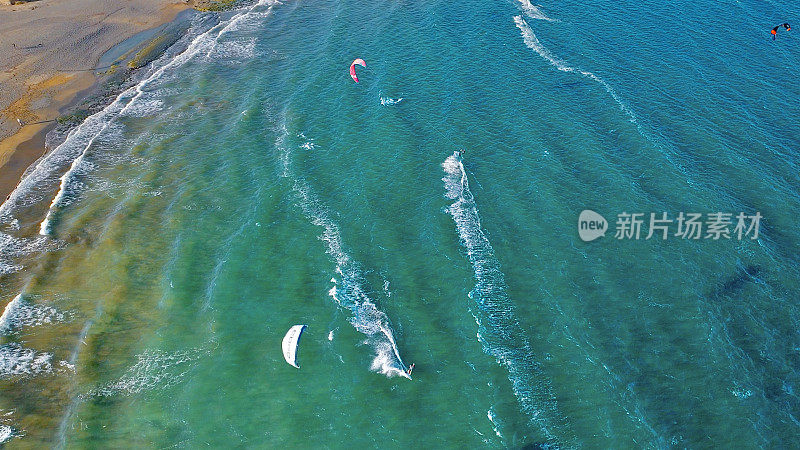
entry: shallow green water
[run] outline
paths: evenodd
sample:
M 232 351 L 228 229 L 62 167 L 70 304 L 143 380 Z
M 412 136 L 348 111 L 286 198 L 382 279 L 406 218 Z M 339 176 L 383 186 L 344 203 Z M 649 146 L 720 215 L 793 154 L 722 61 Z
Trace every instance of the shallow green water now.
M 679 9 L 654 3 L 531 5 L 508 2 L 360 3 L 333 2 L 257 4 L 221 16 L 198 16 L 188 35 L 112 105 L 86 122 L 30 176 L 3 207 L 3 296 L 12 302 L 2 322 L 0 422 L 14 432 L 10 446 L 277 447 L 699 447 L 788 447 L 798 438 L 797 231 L 797 104 L 783 101 L 800 92 L 791 68 L 799 61 L 790 36 L 771 43 L 759 27 L 769 13 L 750 4 L 701 3 Z M 763 215 L 759 240 L 616 240 L 580 241 L 575 225 L 583 209 L 598 211 L 612 223 L 621 212 L 725 212 Z M 308 324 L 299 345 L 299 371 L 285 363 L 279 347 L 285 331 L 296 323 Z M 721 16 L 726 28 L 697 40 L 686 36 L 711 15 Z M 356 56 L 368 62 L 353 84 L 346 67 Z M 754 68 L 765 61 L 783 61 L 767 72 Z M 413 361 L 413 381 L 397 375 Z

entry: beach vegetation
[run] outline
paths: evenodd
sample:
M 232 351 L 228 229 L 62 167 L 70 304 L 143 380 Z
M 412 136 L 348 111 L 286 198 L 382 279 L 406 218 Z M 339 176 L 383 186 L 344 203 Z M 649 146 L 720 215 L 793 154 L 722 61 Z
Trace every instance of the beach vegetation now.
M 78 124 L 84 121 L 90 114 L 88 110 L 83 109 L 79 109 L 72 113 L 60 116 L 55 120 L 60 124 L 65 125 L 74 124 Z
M 204 0 L 202 1 L 197 1 L 195 4 L 195 9 L 202 11 L 224 11 L 232 8 L 237 2 L 237 0 Z
M 160 35 L 154 39 L 146 46 L 139 51 L 128 63 L 128 67 L 132 69 L 136 69 L 144 66 L 157 57 L 162 46 L 161 45 L 166 39 L 166 35 Z

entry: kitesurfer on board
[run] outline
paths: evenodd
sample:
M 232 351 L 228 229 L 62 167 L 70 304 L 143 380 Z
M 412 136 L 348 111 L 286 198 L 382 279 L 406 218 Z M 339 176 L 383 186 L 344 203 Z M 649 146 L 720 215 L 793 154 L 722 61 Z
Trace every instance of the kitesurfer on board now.
M 779 29 L 781 27 L 785 28 L 788 31 L 792 30 L 791 29 L 790 25 L 788 23 L 784 23 L 782 24 L 774 27 L 771 31 L 772 36 L 772 40 L 775 40 Z

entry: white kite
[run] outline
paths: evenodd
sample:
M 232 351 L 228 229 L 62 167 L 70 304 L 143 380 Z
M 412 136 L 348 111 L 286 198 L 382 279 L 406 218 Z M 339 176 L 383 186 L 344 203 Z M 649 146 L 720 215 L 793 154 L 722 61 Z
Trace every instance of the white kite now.
M 296 357 L 297 349 L 300 337 L 303 331 L 306 327 L 306 325 L 293 325 L 288 331 L 284 337 L 282 343 L 282 347 L 283 355 L 287 363 L 297 368 L 299 368 L 296 362 Z

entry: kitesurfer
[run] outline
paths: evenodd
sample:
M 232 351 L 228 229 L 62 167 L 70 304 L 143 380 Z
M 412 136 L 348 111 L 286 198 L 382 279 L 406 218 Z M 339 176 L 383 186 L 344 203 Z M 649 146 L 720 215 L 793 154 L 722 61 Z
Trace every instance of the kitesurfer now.
M 415 365 L 413 362 L 408 368 L 406 371 L 407 375 L 409 375 L 410 376 L 415 366 Z
M 791 29 L 790 25 L 788 23 L 784 23 L 782 24 L 774 27 L 771 31 L 772 36 L 772 40 L 775 40 L 779 29 L 781 27 L 785 28 L 788 31 L 792 30 Z

